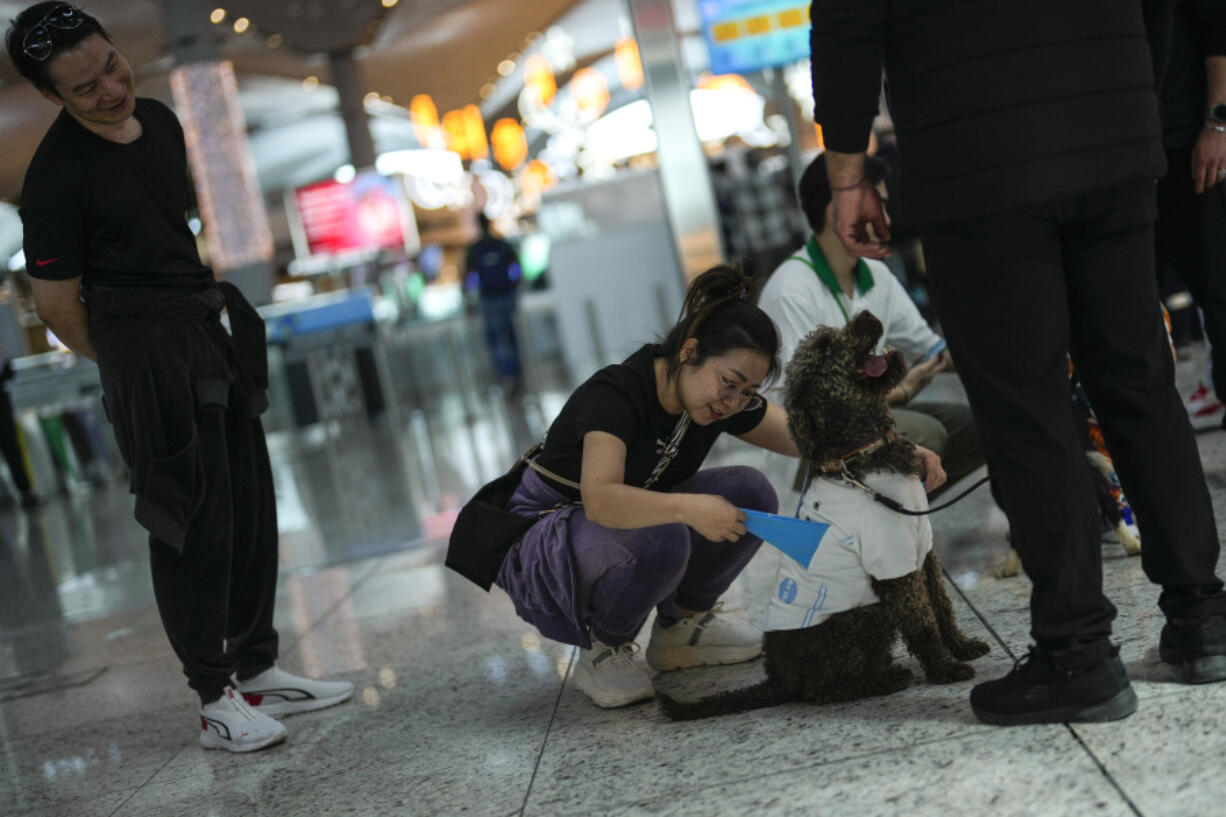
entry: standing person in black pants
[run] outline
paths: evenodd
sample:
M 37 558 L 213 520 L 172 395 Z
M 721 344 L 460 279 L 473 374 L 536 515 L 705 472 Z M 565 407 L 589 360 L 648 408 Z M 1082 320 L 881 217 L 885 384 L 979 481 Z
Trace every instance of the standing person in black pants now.
M 38 497 L 33 493 L 30 478 L 17 436 L 16 421 L 10 396 L 7 389 L 7 383 L 13 378 L 14 374 L 11 361 L 1 346 L 0 357 L 4 362 L 0 370 L 0 450 L 10 471 L 14 483 L 20 495 L 19 500 L 21 507 L 26 510 L 32 510 L 41 506 Z
M 191 199 L 184 135 L 173 111 L 155 100 L 136 98 L 132 70 L 96 19 L 65 3 L 43 2 L 24 10 L 13 22 L 5 42 L 15 68 L 62 111 L 44 137 L 28 169 L 20 199 L 25 251 L 37 313 L 70 349 L 98 362 L 108 414 L 130 475 L 137 521 L 149 531 L 153 586 L 165 630 L 201 703 L 201 745 L 244 753 L 280 742 L 287 733 L 275 717 L 330 706 L 350 697 L 351 683 L 312 681 L 277 668 L 278 635 L 273 625 L 278 549 L 275 497 L 260 415 L 266 407 L 267 365 L 263 321 L 234 285 L 218 281 L 201 262 L 185 218 Z M 218 317 L 227 308 L 233 332 L 227 334 Z
M 1159 272 L 1168 267 L 1176 273 L 1200 309 L 1206 338 L 1213 353 L 1209 377 L 1200 383 L 1187 402 L 1194 428 L 1226 427 L 1223 399 L 1226 395 L 1226 183 L 1226 61 L 1226 3 L 1221 0 L 1175 0 L 1171 16 L 1169 56 L 1161 87 L 1160 100 L 1169 172 L 1158 182 L 1156 234 Z
M 1161 657 L 1181 667 L 1188 682 L 1226 680 L 1226 592 L 1214 571 L 1220 550 L 1213 513 L 1193 434 L 1174 384 L 1173 363 L 1160 311 L 1153 259 L 1154 179 L 1165 171 L 1151 54 L 1140 0 L 910 3 L 899 0 L 814 0 L 811 11 L 814 93 L 827 144 L 836 229 L 853 255 L 880 258 L 887 254 L 888 229 L 877 192 L 863 177 L 864 152 L 884 73 L 902 157 L 902 210 L 920 226 L 938 313 L 967 391 L 1024 568 L 1032 580 L 1031 619 L 1035 648 L 1008 676 L 975 686 L 970 701 L 979 719 L 996 724 L 1107 720 L 1133 713 L 1137 702 L 1110 636 L 1116 609 L 1103 593 L 1099 527 L 1091 480 L 1069 406 L 1066 356 L 1069 352 L 1097 412 L 1145 541 L 1143 568 L 1162 591 Z

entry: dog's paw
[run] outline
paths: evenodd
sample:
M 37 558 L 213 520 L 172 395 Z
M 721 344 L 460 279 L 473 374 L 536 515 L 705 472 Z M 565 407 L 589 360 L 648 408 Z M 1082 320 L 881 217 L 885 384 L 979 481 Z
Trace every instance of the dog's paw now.
M 973 660 L 990 652 L 990 646 L 984 641 L 961 634 L 947 643 L 947 647 L 955 658 L 964 661 Z
M 887 692 L 896 692 L 907 688 L 910 684 L 913 678 L 913 674 L 911 670 L 905 667 L 897 666 L 892 666 L 887 670 L 886 681 L 886 688 Z
M 970 664 L 954 661 L 950 661 L 926 671 L 927 680 L 931 683 L 936 684 L 952 683 L 967 680 L 974 677 L 975 673 L 974 669 Z

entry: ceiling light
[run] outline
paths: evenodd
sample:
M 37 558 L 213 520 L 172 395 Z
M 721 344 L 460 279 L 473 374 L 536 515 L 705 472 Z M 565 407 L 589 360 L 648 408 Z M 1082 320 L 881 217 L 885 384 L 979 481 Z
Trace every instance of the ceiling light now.
M 244 17 L 240 17 L 235 20 L 233 26 L 235 32 L 241 34 L 247 31 L 250 26 L 250 21 Z
M 397 5 L 398 0 L 382 0 L 383 7 L 387 8 L 391 8 Z
M 279 48 L 283 43 L 283 36 L 277 33 L 274 33 L 267 38 L 266 43 L 267 47 L 271 49 Z
M 213 24 L 218 24 L 224 21 L 227 13 L 225 9 L 220 7 L 212 10 L 210 15 L 210 19 Z
M 319 79 L 313 75 L 305 78 L 302 83 L 302 87 L 304 91 L 313 91 L 319 86 Z
M 516 66 L 514 62 L 508 59 L 500 62 L 497 67 L 497 72 L 503 77 L 510 76 L 514 71 Z
M 363 101 L 365 105 L 371 105 L 381 100 L 380 94 L 376 91 L 370 91 L 364 96 Z

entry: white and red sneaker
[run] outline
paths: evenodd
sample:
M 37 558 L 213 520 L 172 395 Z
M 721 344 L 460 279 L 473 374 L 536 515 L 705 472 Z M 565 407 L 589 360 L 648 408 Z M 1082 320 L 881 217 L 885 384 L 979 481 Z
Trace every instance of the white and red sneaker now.
M 202 707 L 200 717 L 201 725 L 200 744 L 207 749 L 223 749 L 239 753 L 255 751 L 283 741 L 287 735 L 285 727 L 269 716 L 252 711 L 240 694 L 230 687 L 226 687 L 221 698 Z
M 1226 406 L 1217 397 L 1203 382 L 1199 382 L 1197 388 L 1185 398 L 1184 403 L 1189 415 L 1192 427 L 1197 430 L 1205 430 L 1220 426 L 1226 413 Z
M 274 666 L 252 678 L 235 684 L 251 709 L 274 718 L 321 709 L 341 703 L 350 698 L 354 690 L 354 684 L 344 681 L 323 681 L 300 677 Z

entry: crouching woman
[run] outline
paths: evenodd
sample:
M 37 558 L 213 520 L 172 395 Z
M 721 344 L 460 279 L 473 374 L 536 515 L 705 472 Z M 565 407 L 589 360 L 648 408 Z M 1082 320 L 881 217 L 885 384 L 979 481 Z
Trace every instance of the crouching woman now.
M 515 514 L 538 519 L 508 551 L 494 581 L 510 595 L 518 614 L 548 637 L 582 647 L 574 675 L 576 684 L 600 707 L 622 706 L 653 696 L 650 677 L 633 659 L 635 637 L 654 608 L 657 612 L 646 653 L 647 665 L 656 670 L 745 661 L 761 654 L 761 634 L 723 614 L 717 601 L 756 552 L 762 540 L 746 531 L 744 508 L 775 513 L 778 499 L 767 477 L 747 466 L 699 469 L 719 434 L 729 433 L 762 448 L 797 456 L 782 409 L 758 396 L 759 388 L 778 373 L 778 334 L 770 318 L 749 300 L 749 279 L 730 267 L 717 267 L 694 279 L 678 322 L 660 344 L 647 344 L 623 362 L 600 370 L 574 392 L 548 431 L 543 447 L 528 462 L 507 506 Z

